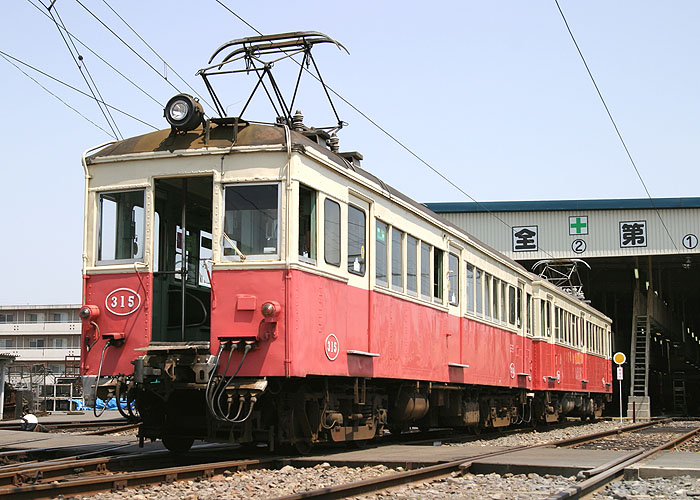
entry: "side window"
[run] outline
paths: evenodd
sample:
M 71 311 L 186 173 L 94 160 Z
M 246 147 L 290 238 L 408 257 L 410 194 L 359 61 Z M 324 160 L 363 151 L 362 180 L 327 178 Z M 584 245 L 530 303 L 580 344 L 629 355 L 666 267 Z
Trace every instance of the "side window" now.
M 420 287 L 421 297 L 429 301 L 431 295 L 430 288 L 430 262 L 431 246 L 421 241 L 421 276 Z
M 476 306 L 476 313 L 482 316 L 483 312 L 483 295 L 482 291 L 483 285 L 482 287 L 483 277 L 482 279 L 483 274 L 482 270 L 476 268 L 476 286 L 475 290 Z
M 554 310 L 555 312 L 555 323 L 554 327 L 555 335 L 555 340 L 559 341 L 561 339 L 560 326 L 560 312 L 561 312 L 560 308 L 555 306 Z
M 454 253 L 449 253 L 448 258 L 448 275 L 449 303 L 453 305 L 459 305 L 459 258 Z
M 506 294 L 507 284 L 501 280 L 500 305 L 500 311 L 501 309 L 500 318 L 502 323 L 507 323 L 507 315 Z
M 516 326 L 521 329 L 522 326 L 522 288 L 518 287 L 516 291 Z
M 340 224 L 340 205 L 336 202 L 326 198 L 324 202 L 324 258 L 326 263 L 339 267 L 341 263 L 341 247 Z
M 110 193 L 100 193 L 98 201 L 99 205 L 99 220 L 98 261 L 139 260 L 143 258 L 145 217 L 144 202 L 145 194 L 144 190 Z
M 316 253 L 316 191 L 306 187 L 307 186 L 299 185 L 299 219 L 298 223 L 299 227 L 299 239 L 298 254 L 301 259 L 315 263 L 317 258 Z
M 387 225 L 375 219 L 376 229 L 376 255 L 375 259 L 376 271 L 376 283 L 383 286 L 388 286 L 387 269 Z
M 365 212 L 351 205 L 348 205 L 348 271 L 354 274 L 364 276 L 365 272 L 365 246 L 366 225 Z
M 467 263 L 466 266 L 466 306 L 467 312 L 474 313 L 474 265 Z
M 493 318 L 495 321 L 499 321 L 499 296 L 500 280 L 494 277 L 493 280 Z
M 406 267 L 407 271 L 406 284 L 408 293 L 412 295 L 417 295 L 417 264 L 418 266 L 417 258 L 418 242 L 412 235 L 406 235 Z
M 551 337 L 551 301 L 547 300 L 546 303 L 546 333 L 547 337 Z
M 526 332 L 529 336 L 533 334 L 533 325 L 532 302 L 532 298 L 531 294 L 527 293 L 526 296 Z
M 392 227 L 391 233 L 392 237 L 391 249 L 392 259 L 391 271 L 392 277 L 392 288 L 398 291 L 403 291 L 404 287 L 403 278 L 403 250 L 402 246 L 404 233 Z
M 433 293 L 434 301 L 442 304 L 443 300 L 443 281 L 444 277 L 443 270 L 444 251 L 434 247 L 433 256 Z
M 279 184 L 263 184 L 249 185 L 241 184 L 225 187 L 225 209 L 223 238 L 224 242 L 223 253 L 225 258 L 239 259 L 241 254 L 249 258 L 267 259 L 279 257 L 278 232 L 279 208 Z
M 490 294 L 491 286 L 491 276 L 487 274 L 484 274 L 484 312 L 486 317 L 489 318 L 491 317 L 490 305 L 491 303 L 491 292 Z
M 540 336 L 541 336 L 545 337 L 547 332 L 546 328 L 545 311 L 545 301 L 541 299 L 539 300 L 540 304 Z
M 515 289 L 513 286 L 509 286 L 508 289 L 509 314 L 508 318 L 511 325 L 515 325 L 516 317 L 516 308 L 515 293 Z

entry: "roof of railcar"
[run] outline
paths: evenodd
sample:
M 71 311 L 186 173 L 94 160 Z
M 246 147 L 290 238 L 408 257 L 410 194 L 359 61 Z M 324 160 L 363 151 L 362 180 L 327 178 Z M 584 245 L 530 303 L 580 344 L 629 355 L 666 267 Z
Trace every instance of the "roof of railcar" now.
M 111 157 L 143 153 L 170 152 L 211 148 L 216 150 L 216 154 L 220 154 L 222 148 L 254 146 L 284 146 L 286 142 L 284 127 L 270 124 L 248 123 L 238 128 L 231 125 L 211 124 L 208 133 L 201 127 L 188 132 L 173 134 L 167 129 L 125 139 L 109 145 L 86 158 L 88 165 L 94 160 L 105 160 Z M 301 146 L 319 151 L 340 167 L 353 171 L 375 184 L 388 193 L 390 197 L 397 198 L 410 205 L 418 211 L 431 216 L 452 229 L 457 233 L 467 235 L 470 241 L 477 244 L 481 248 L 498 256 L 535 280 L 547 281 L 526 269 L 522 265 L 481 241 L 446 219 L 423 204 L 419 203 L 390 186 L 374 175 L 348 161 L 301 133 L 291 130 L 292 147 Z M 578 300 L 574 296 L 566 296 Z

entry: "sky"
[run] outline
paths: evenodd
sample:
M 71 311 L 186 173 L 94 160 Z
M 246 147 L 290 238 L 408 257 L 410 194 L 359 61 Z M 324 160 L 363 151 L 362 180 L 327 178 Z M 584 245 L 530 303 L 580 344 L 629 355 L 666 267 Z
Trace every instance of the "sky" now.
M 317 46 L 313 53 L 327 84 L 477 201 L 636 198 L 647 196 L 576 50 L 554 0 L 448 1 L 376 1 L 328 2 L 308 9 L 291 2 L 222 2 L 260 32 L 320 31 L 343 43 L 350 55 L 330 45 Z M 21 68 L 85 117 L 60 102 L 4 59 L 0 59 L 3 112 L 0 128 L 4 153 L 0 162 L 0 261 L 5 262 L 0 288 L 0 305 L 80 303 L 84 179 L 80 159 L 84 150 L 111 140 L 109 128 L 95 102 L 25 67 Z M 700 54 L 699 1 L 559 0 L 563 12 L 652 197 L 697 197 L 700 180 L 700 73 L 696 65 Z M 180 90 L 192 93 L 173 71 L 206 98 L 205 88 L 196 73 L 223 42 L 257 34 L 214 0 L 178 1 L 57 0 L 54 5 L 69 32 L 147 92 L 147 97 L 76 41 L 86 66 L 106 102 L 158 128 L 167 128 L 162 106 Z M 341 150 L 360 151 L 364 156 L 363 167 L 418 201 L 472 201 L 336 97 L 334 103 L 347 127 L 339 132 Z M 87 87 L 53 21 L 44 15 L 38 0 L 13 0 L 3 11 L 0 50 L 84 91 Z M 305 78 L 298 104 L 308 125 L 333 125 L 335 120 L 317 83 Z M 214 83 L 229 113 L 235 116 L 255 81 L 222 77 Z M 123 137 L 137 136 L 154 128 L 115 112 L 115 120 Z M 263 101 L 257 101 L 243 117 L 273 122 L 274 113 Z M 169 68 L 109 9 L 110 5 L 166 61 Z M 83 5 L 128 43 L 152 68 L 100 24 Z M 280 64 L 283 87 L 289 89 L 294 76 Z

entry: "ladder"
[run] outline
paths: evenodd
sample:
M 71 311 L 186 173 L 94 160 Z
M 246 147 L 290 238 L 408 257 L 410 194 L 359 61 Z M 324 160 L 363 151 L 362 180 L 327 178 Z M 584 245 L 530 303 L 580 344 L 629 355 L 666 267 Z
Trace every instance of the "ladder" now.
M 673 395 L 674 411 L 682 414 L 686 412 L 686 402 L 685 379 L 683 378 L 674 378 L 673 383 Z M 680 374 L 682 377 L 682 372 Z M 679 375 L 679 373 L 675 374 Z
M 637 316 L 635 319 L 635 329 L 633 336 L 631 350 L 631 396 L 648 396 L 648 391 L 649 350 L 649 334 L 647 325 L 648 319 L 646 316 Z

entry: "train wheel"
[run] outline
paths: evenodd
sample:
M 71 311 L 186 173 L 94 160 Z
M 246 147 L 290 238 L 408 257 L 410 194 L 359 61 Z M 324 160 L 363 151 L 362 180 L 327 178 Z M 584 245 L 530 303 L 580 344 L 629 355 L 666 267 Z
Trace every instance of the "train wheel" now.
M 163 444 L 169 451 L 176 453 L 183 453 L 188 451 L 191 447 L 195 439 L 190 438 L 186 438 L 177 436 L 166 436 L 162 438 Z
M 306 441 L 296 441 L 293 446 L 297 453 L 304 456 L 309 455 L 311 451 L 312 445 L 310 442 Z

